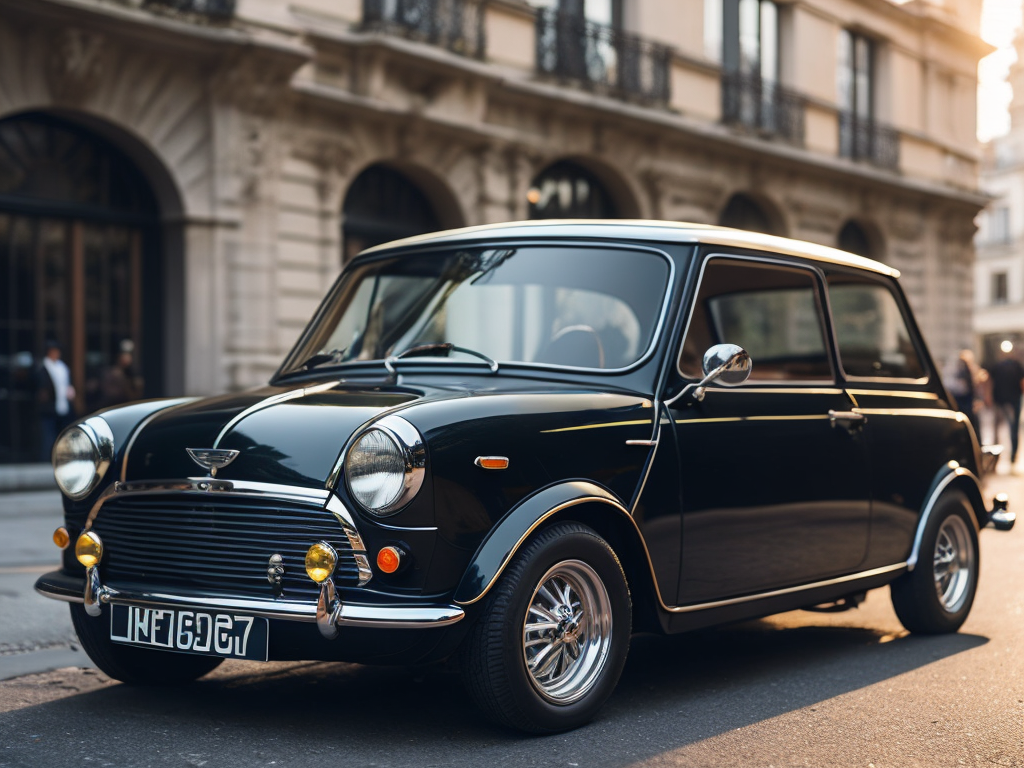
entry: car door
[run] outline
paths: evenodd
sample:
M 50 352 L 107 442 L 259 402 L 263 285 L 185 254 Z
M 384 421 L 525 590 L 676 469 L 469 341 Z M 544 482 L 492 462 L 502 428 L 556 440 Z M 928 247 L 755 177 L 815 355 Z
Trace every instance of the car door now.
M 830 330 L 824 310 L 821 275 L 816 269 L 770 258 L 714 255 L 705 258 L 677 364 L 678 384 L 700 378 L 702 352 L 716 343 L 735 343 L 747 349 L 753 364 L 750 379 L 736 389 L 711 385 L 700 402 L 687 395 L 671 404 L 669 413 L 679 449 L 683 539 L 679 597 L 680 605 L 707 602 L 809 583 L 856 571 L 865 558 L 869 533 L 870 497 L 861 418 L 844 389 L 836 383 Z

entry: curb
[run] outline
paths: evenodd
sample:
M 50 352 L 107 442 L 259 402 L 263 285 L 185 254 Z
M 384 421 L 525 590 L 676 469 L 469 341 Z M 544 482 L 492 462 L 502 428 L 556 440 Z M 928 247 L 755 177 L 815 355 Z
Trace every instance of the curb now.
M 33 464 L 22 464 L 0 465 L 0 493 L 7 493 L 19 491 L 50 490 L 57 490 L 57 485 L 54 479 L 52 467 L 46 463 L 37 463 Z

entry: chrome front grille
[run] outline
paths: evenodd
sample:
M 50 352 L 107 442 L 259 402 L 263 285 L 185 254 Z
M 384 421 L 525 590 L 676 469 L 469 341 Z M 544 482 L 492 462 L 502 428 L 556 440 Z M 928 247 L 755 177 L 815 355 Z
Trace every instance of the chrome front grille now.
M 113 584 L 132 582 L 150 587 L 175 588 L 229 594 L 316 600 L 320 590 L 305 574 L 304 559 L 307 549 L 318 540 L 328 541 L 340 556 L 334 579 L 339 587 L 357 585 L 358 573 L 350 543 L 339 521 L 319 504 L 216 494 L 149 493 L 113 497 L 103 505 L 92 527 L 105 544 L 101 572 L 104 581 Z M 270 558 L 275 553 L 283 557 L 284 575 L 278 593 L 266 576 Z

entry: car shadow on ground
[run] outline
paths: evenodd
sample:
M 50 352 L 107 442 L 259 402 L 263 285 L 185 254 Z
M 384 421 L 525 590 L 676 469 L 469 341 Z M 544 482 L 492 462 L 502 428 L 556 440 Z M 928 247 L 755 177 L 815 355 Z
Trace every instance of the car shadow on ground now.
M 966 634 L 925 637 L 890 635 L 874 629 L 816 625 L 812 617 L 802 626 L 784 626 L 762 620 L 677 636 L 634 636 L 628 664 L 614 695 L 592 724 L 568 734 L 528 738 L 491 725 L 470 705 L 453 667 L 395 668 L 332 663 L 227 663 L 209 677 L 191 686 L 157 689 L 114 685 L 0 715 L 0 729 L 13 737 L 0 756 L 0 765 L 41 764 L 79 764 L 83 756 L 117 765 L 174 764 L 210 758 L 210 764 L 294 763 L 318 756 L 344 755 L 344 765 L 475 765 L 499 761 L 510 765 L 533 764 L 625 765 L 860 689 L 987 643 L 987 638 Z M 128 755 L 149 755 L 135 762 Z

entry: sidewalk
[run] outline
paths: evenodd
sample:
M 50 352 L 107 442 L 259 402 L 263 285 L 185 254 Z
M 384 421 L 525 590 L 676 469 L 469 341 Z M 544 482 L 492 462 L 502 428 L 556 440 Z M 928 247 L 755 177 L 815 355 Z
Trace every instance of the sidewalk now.
M 35 463 L 33 464 L 22 464 L 0 465 L 0 493 L 7 493 L 19 491 L 56 490 L 57 486 L 54 479 L 52 467 L 47 463 Z

